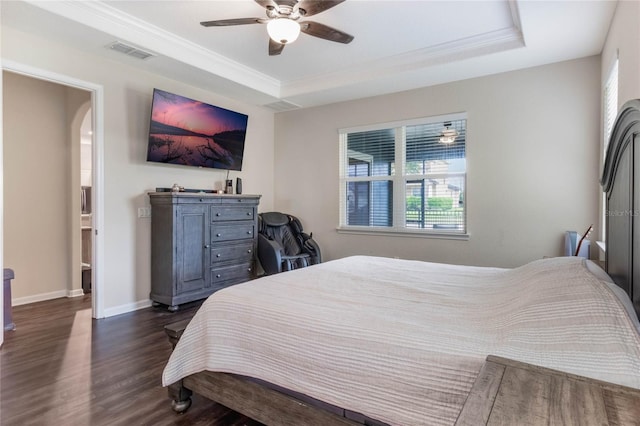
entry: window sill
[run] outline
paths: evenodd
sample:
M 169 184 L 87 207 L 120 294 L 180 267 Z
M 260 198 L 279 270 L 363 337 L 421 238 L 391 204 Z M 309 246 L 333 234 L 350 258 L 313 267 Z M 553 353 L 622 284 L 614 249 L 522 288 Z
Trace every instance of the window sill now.
M 341 234 L 371 235 L 386 236 L 393 236 L 417 238 L 445 239 L 456 240 L 469 240 L 470 237 L 468 233 L 439 232 L 435 232 L 427 230 L 422 231 L 418 230 L 390 229 L 374 229 L 355 227 L 337 227 L 337 232 Z

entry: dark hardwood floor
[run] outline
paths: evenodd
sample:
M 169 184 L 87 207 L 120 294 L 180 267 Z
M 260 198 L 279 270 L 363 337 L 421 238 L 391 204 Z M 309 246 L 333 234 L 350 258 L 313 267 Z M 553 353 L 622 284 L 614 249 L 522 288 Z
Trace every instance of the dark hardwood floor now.
M 5 332 L 3 345 L 0 351 L 0 424 L 4 426 L 15 425 L 233 425 L 260 426 L 260 424 L 228 409 L 198 396 L 194 396 L 192 407 L 185 414 L 177 415 L 171 409 L 166 389 L 161 386 L 161 373 L 172 350 L 163 330 L 164 324 L 192 317 L 200 303 L 187 304 L 179 311 L 173 314 L 162 308 L 149 308 L 100 320 L 92 320 L 90 295 L 78 298 L 65 298 L 14 307 L 13 318 L 17 327 L 15 331 Z

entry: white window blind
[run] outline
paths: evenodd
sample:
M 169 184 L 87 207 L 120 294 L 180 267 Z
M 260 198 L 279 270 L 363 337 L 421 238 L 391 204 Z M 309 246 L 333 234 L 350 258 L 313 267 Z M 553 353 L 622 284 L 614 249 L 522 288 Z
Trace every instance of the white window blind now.
M 611 134 L 618 110 L 618 60 L 616 59 L 605 85 L 604 92 L 604 102 L 603 100 L 604 108 L 604 152 L 606 152 Z
M 340 229 L 382 230 L 415 233 L 466 234 L 465 192 L 466 188 L 466 114 L 456 114 L 449 116 L 435 117 L 390 124 L 363 129 L 345 129 L 340 132 L 341 152 L 340 199 Z M 454 142 L 445 144 L 441 142 L 442 133 L 455 134 Z
M 604 87 L 603 96 L 603 147 L 602 158 L 605 159 L 609 142 L 618 111 L 618 59 L 616 59 L 608 76 Z M 606 193 L 601 193 L 602 200 L 601 223 L 604 225 L 606 222 Z M 606 227 L 602 225 L 601 236 L 603 242 L 606 238 L 605 231 Z

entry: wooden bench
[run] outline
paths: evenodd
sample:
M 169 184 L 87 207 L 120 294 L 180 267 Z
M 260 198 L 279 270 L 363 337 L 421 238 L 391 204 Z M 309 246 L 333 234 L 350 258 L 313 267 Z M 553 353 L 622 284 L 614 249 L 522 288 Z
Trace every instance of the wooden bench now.
M 483 366 L 477 378 L 456 422 L 456 426 L 485 425 L 517 425 L 521 426 L 556 425 L 640 425 L 640 390 L 597 380 L 490 355 Z

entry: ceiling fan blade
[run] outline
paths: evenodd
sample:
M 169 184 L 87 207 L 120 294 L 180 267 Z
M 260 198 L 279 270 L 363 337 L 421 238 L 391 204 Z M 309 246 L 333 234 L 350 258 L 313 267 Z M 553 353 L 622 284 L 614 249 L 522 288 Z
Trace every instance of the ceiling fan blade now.
M 328 26 L 315 22 L 309 21 L 305 21 L 300 23 L 301 32 L 313 36 L 332 41 L 347 44 L 351 42 L 354 38 L 353 36 Z
M 280 55 L 286 44 L 282 44 L 275 41 L 270 38 L 269 39 L 269 55 L 272 56 Z
M 346 0 L 301 0 L 298 4 L 298 10 L 304 10 L 304 13 L 300 12 L 302 16 L 311 16 L 320 13 L 329 9 L 345 1 Z
M 211 21 L 205 21 L 200 23 L 202 26 L 209 27 L 231 26 L 236 25 L 243 25 L 250 24 L 263 23 L 267 21 L 267 19 L 259 18 L 238 18 L 236 19 L 217 20 Z

